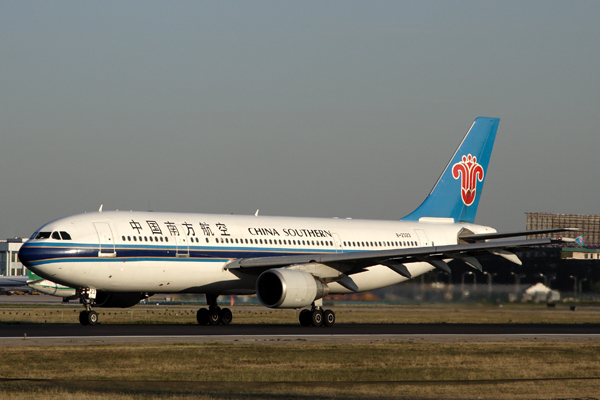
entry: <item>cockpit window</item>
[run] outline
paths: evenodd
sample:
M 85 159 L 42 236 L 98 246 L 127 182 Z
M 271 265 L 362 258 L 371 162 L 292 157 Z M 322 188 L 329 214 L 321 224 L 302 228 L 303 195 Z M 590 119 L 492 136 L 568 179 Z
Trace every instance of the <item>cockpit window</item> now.
M 70 234 L 64 231 L 60 231 L 60 234 L 63 240 L 71 240 L 71 238 Z
M 61 238 L 59 234 L 59 232 L 55 231 L 53 232 L 52 233 L 52 239 L 59 240 L 61 240 Z
M 46 239 L 50 238 L 51 232 L 39 232 L 35 238 L 36 239 Z

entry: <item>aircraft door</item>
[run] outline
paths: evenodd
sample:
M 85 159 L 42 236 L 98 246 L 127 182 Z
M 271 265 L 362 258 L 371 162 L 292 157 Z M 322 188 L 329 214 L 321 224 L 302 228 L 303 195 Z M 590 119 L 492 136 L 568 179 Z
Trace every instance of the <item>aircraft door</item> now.
M 181 258 L 185 258 L 189 257 L 189 240 L 185 233 L 185 231 L 181 225 L 177 225 L 177 233 L 175 234 L 176 248 L 176 257 Z
M 337 233 L 332 233 L 334 245 L 336 250 L 336 252 L 340 253 L 343 252 L 341 239 Z
M 419 245 L 422 246 L 428 246 L 430 245 L 429 240 L 424 230 L 420 229 L 415 229 L 415 234 L 416 232 L 418 239 L 419 237 Z
M 100 248 L 98 254 L 99 257 L 116 257 L 115 246 L 112 231 L 109 224 L 105 222 L 94 222 L 94 226 L 96 230 L 98 236 L 99 244 Z

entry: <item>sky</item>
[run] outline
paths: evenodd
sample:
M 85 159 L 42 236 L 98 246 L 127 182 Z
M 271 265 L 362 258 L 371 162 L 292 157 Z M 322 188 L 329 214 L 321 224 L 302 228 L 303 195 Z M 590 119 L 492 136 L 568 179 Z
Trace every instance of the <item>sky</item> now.
M 600 52 L 600 1 L 338 1 L 173 2 L 145 1 L 3 1 L 0 9 L 0 238 L 31 235 L 41 225 L 56 218 L 99 209 L 140 210 L 249 214 L 325 217 L 398 219 L 412 212 L 426 197 L 475 117 L 500 117 L 500 125 L 476 221 L 503 231 L 525 230 L 525 212 L 600 214 Z

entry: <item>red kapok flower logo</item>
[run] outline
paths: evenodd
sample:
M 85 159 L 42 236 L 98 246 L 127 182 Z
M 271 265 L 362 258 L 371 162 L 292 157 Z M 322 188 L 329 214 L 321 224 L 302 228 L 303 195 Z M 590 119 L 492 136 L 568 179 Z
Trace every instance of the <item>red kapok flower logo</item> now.
M 470 154 L 467 156 L 462 155 L 462 161 L 459 162 L 453 165 L 452 170 L 452 174 L 455 179 L 461 178 L 461 195 L 463 203 L 468 206 L 472 205 L 476 197 L 476 187 L 477 181 L 483 181 L 484 175 L 484 171 L 482 166 L 478 164 L 476 158 Z

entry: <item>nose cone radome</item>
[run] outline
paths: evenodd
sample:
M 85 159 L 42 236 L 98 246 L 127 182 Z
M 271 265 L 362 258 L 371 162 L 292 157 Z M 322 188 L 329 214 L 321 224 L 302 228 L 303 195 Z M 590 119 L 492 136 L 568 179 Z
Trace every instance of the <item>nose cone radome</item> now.
M 34 259 L 34 253 L 31 248 L 28 244 L 28 242 L 26 242 L 26 243 L 22 245 L 18 253 L 18 256 L 19 260 L 25 267 L 30 268 Z

